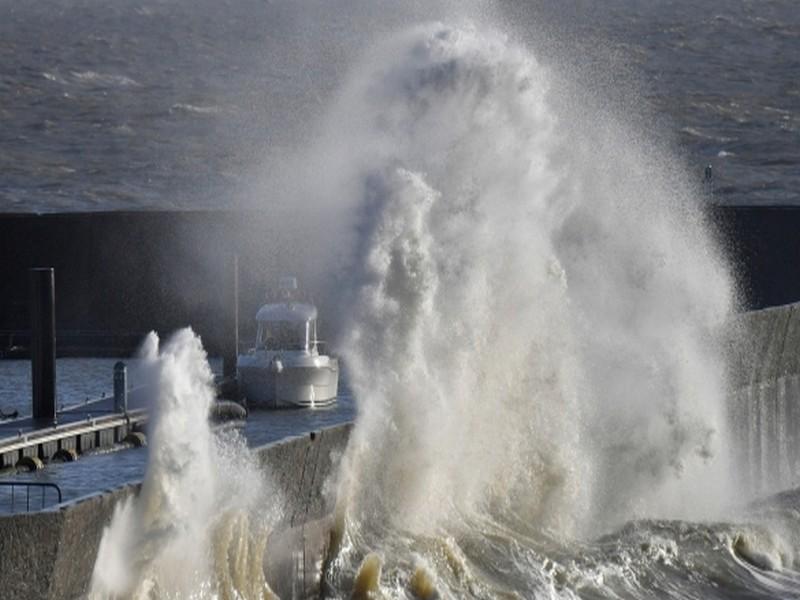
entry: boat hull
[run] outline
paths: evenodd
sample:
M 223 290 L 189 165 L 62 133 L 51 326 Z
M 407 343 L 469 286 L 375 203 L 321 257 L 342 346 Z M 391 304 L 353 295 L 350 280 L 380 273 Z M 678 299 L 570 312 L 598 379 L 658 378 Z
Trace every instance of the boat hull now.
M 336 402 L 338 391 L 338 361 L 330 358 L 326 365 L 314 366 L 286 365 L 279 371 L 261 366 L 238 366 L 240 389 L 250 407 L 275 408 L 314 408 L 327 406 Z

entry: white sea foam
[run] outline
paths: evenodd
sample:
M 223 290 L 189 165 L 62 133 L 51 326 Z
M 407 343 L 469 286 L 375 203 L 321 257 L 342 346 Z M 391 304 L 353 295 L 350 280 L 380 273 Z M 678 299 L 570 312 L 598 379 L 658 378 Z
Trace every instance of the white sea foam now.
M 148 432 L 149 452 L 146 475 L 140 493 L 117 506 L 112 522 L 103 536 L 93 574 L 90 598 L 165 598 L 214 597 L 263 598 L 271 595 L 264 578 L 262 562 L 267 536 L 278 515 L 274 514 L 276 502 L 261 504 L 269 487 L 242 440 L 236 437 L 221 439 L 213 436 L 208 423 L 208 411 L 214 399 L 213 378 L 200 341 L 189 328 L 177 332 L 161 349 L 156 334 L 149 335 L 141 350 L 144 376 L 158 391 Z
M 221 108 L 213 105 L 209 106 L 200 106 L 187 103 L 176 103 L 171 106 L 170 111 L 173 112 L 179 112 L 199 114 L 205 115 L 221 113 Z
M 82 83 L 90 83 L 108 86 L 112 86 L 127 87 L 132 86 L 136 87 L 141 85 L 139 82 L 127 76 L 118 74 L 108 73 L 102 73 L 89 70 L 87 71 L 72 71 L 71 74 L 76 81 Z
M 347 258 L 336 285 L 350 290 L 341 304 L 350 324 L 342 346 L 361 411 L 345 461 L 342 489 L 353 527 L 385 522 L 419 533 L 434 531 L 459 516 L 503 506 L 542 527 L 566 533 L 597 530 L 637 515 L 695 516 L 712 513 L 725 499 L 728 469 L 725 454 L 725 363 L 715 335 L 731 311 L 733 292 L 728 272 L 703 224 L 694 190 L 673 160 L 586 96 L 567 96 L 558 72 L 498 32 L 433 24 L 406 31 L 375 49 L 353 74 L 319 146 L 325 163 L 316 171 L 341 218 L 327 221 L 335 239 L 348 241 L 327 254 Z

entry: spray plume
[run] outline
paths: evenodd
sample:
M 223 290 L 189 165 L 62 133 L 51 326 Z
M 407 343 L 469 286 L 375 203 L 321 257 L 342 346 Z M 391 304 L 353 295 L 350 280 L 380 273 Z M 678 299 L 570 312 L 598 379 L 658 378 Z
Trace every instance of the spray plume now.
M 726 500 L 728 471 L 725 455 L 725 363 L 718 337 L 734 303 L 729 272 L 703 222 L 694 190 L 673 160 L 588 99 L 571 96 L 554 68 L 540 64 L 530 52 L 495 31 L 431 24 L 404 32 L 379 47 L 355 71 L 333 115 L 323 148 L 325 188 L 337 200 L 344 245 L 330 255 L 348 257 L 338 285 L 348 290 L 342 304 L 349 319 L 342 345 L 360 412 L 342 470 L 340 490 L 350 538 L 343 548 L 385 544 L 388 530 L 424 536 L 458 531 L 487 515 L 565 536 L 601 531 L 637 515 L 696 516 L 712 514 Z
M 158 393 L 151 410 L 148 463 L 140 494 L 119 504 L 101 542 L 91 584 L 90 598 L 224 598 L 259 599 L 272 597 L 263 575 L 262 563 L 267 536 L 278 515 L 262 504 L 268 485 L 242 439 L 235 435 L 220 437 L 212 434 L 207 416 L 214 399 L 213 376 L 199 338 L 188 328 L 175 333 L 161 349 L 155 333 L 149 334 L 141 350 L 143 376 Z

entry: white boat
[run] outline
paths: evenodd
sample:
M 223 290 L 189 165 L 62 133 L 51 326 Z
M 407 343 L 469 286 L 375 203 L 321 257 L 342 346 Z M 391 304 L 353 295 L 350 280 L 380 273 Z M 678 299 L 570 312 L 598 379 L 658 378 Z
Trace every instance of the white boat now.
M 295 277 L 281 278 L 279 299 L 261 307 L 256 316 L 258 327 L 255 347 L 238 356 L 237 367 L 240 390 L 250 407 L 282 408 L 289 407 L 323 407 L 333 404 L 337 400 L 339 367 L 337 359 L 319 352 L 320 343 L 317 338 L 317 308 L 310 302 L 296 299 L 297 283 Z

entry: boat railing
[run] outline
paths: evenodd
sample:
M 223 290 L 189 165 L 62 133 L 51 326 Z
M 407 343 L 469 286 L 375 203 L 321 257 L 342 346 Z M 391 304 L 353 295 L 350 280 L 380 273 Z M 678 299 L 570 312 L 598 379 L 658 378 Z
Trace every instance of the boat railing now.
M 5 488 L 11 490 L 5 494 L 10 497 L 10 513 L 16 512 L 17 501 L 18 497 L 20 502 L 23 495 L 25 498 L 25 512 L 31 512 L 32 489 L 41 488 L 41 502 L 37 509 L 34 505 L 34 510 L 42 510 L 48 506 L 56 504 L 61 504 L 63 500 L 61 489 L 57 484 L 49 482 L 7 481 L 0 481 L 0 489 Z M 48 504 L 46 499 L 52 495 L 47 493 L 48 490 L 54 490 L 57 497 L 57 502 Z M 25 489 L 24 493 L 14 494 L 17 487 Z M 0 504 L 0 510 L 4 507 L 5 501 Z

